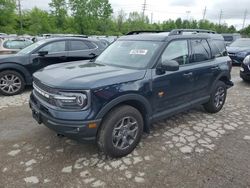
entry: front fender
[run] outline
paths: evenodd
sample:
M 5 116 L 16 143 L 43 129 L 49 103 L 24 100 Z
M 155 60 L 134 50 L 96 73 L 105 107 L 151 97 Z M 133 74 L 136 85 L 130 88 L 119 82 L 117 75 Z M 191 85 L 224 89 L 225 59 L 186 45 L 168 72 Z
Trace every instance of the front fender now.
M 26 68 L 21 65 L 14 63 L 8 62 L 10 63 L 1 63 L 0 66 L 0 71 L 7 70 L 15 70 L 23 75 L 26 82 L 26 84 L 31 84 L 32 82 L 32 76 Z
M 152 109 L 150 104 L 148 100 L 144 97 L 138 94 L 127 94 L 123 95 L 114 99 L 104 106 L 97 115 L 96 118 L 97 119 L 102 119 L 110 110 L 116 106 L 125 102 L 131 101 L 135 101 L 139 103 L 139 104 L 143 106 L 146 112 L 146 114 L 142 114 L 144 117 L 144 128 L 146 132 L 149 132 L 151 118 L 152 116 Z

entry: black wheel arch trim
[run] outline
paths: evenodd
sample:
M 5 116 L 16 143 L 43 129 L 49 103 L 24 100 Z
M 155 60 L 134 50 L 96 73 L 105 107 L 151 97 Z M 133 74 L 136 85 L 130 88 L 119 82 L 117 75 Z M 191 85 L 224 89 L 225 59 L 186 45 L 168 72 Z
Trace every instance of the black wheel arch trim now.
M 230 74 L 223 72 L 222 73 L 218 75 L 214 82 L 212 83 L 212 87 L 210 89 L 210 93 L 212 92 L 215 86 L 218 81 L 221 81 L 225 83 L 227 87 L 227 89 L 233 86 L 234 85 L 232 81 L 229 79 L 231 78 Z
M 126 94 L 124 95 L 123 95 L 114 99 L 104 106 L 99 112 L 96 117 L 96 119 L 101 119 L 112 109 L 118 105 L 129 101 L 136 101 L 140 103 L 145 108 L 146 112 L 146 114 L 142 114 L 144 121 L 144 131 L 148 133 L 149 133 L 151 118 L 152 120 L 152 109 L 150 104 L 146 98 L 138 94 Z
M 32 85 L 32 76 L 26 68 L 21 65 L 14 63 L 8 62 L 10 63 L 1 63 L 0 66 L 0 72 L 7 70 L 17 71 L 19 73 L 24 76 L 24 77 L 26 84 L 30 85 L 31 83 Z

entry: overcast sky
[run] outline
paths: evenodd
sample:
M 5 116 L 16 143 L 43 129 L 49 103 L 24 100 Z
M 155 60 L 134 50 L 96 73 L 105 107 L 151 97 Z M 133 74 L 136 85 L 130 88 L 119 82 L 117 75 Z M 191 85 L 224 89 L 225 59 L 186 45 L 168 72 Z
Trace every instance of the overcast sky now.
M 174 19 L 180 17 L 184 19 L 202 19 L 205 6 L 207 10 L 205 18 L 211 21 L 218 23 L 219 19 L 220 12 L 222 11 L 222 16 L 221 23 L 226 23 L 229 25 L 234 25 L 237 29 L 241 29 L 243 24 L 244 12 L 248 9 L 247 17 L 246 22 L 246 26 L 250 24 L 250 0 L 146 0 L 147 5 L 146 8 L 146 14 L 150 19 L 153 14 L 153 22 L 163 21 L 169 19 L 169 18 Z M 113 8 L 115 15 L 121 8 L 127 13 L 134 11 L 142 12 L 142 5 L 144 2 L 144 0 L 109 0 Z M 36 6 L 42 9 L 49 10 L 49 4 L 50 0 L 21 0 L 23 9 L 29 9 Z

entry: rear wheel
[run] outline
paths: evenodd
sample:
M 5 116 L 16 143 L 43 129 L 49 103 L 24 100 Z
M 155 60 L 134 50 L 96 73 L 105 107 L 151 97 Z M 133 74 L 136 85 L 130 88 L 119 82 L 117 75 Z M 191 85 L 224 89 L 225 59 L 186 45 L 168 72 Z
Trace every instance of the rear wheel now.
M 15 95 L 20 93 L 24 90 L 25 84 L 24 77 L 23 79 L 22 75 L 15 71 L 4 71 L 0 73 L 0 93 L 4 95 L 9 96 Z
M 112 157 L 122 157 L 132 152 L 139 142 L 143 131 L 143 119 L 139 111 L 131 106 L 124 105 L 111 110 L 104 120 L 104 121 L 98 134 L 98 145 L 101 151 L 108 155 Z
M 208 103 L 204 104 L 204 107 L 207 112 L 211 113 L 215 113 L 219 112 L 222 108 L 224 104 L 226 99 L 227 91 L 225 83 L 221 81 L 218 81 L 215 86 L 213 91 L 210 97 L 210 99 Z

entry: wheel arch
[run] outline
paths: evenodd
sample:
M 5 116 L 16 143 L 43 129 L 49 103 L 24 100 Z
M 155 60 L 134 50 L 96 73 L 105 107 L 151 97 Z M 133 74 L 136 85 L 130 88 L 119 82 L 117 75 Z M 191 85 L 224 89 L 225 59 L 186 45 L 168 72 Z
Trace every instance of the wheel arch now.
M 15 71 L 19 73 L 21 75 L 22 75 L 25 81 L 25 84 L 31 84 L 32 82 L 32 76 L 28 71 L 26 68 L 21 65 L 17 65 L 19 64 L 8 62 L 10 63 L 5 63 L 0 65 L 0 72 L 6 71 L 10 70 L 8 71 Z
M 137 109 L 141 114 L 143 118 L 144 122 L 144 132 L 145 132 L 149 133 L 150 125 L 150 118 L 152 114 L 152 111 L 151 106 L 147 99 L 144 97 L 140 95 L 136 94 L 128 94 L 121 96 L 111 101 L 102 108 L 102 110 L 98 113 L 96 118 L 99 119 L 104 119 L 107 114 L 113 109 L 119 106 L 124 105 L 129 105 Z

